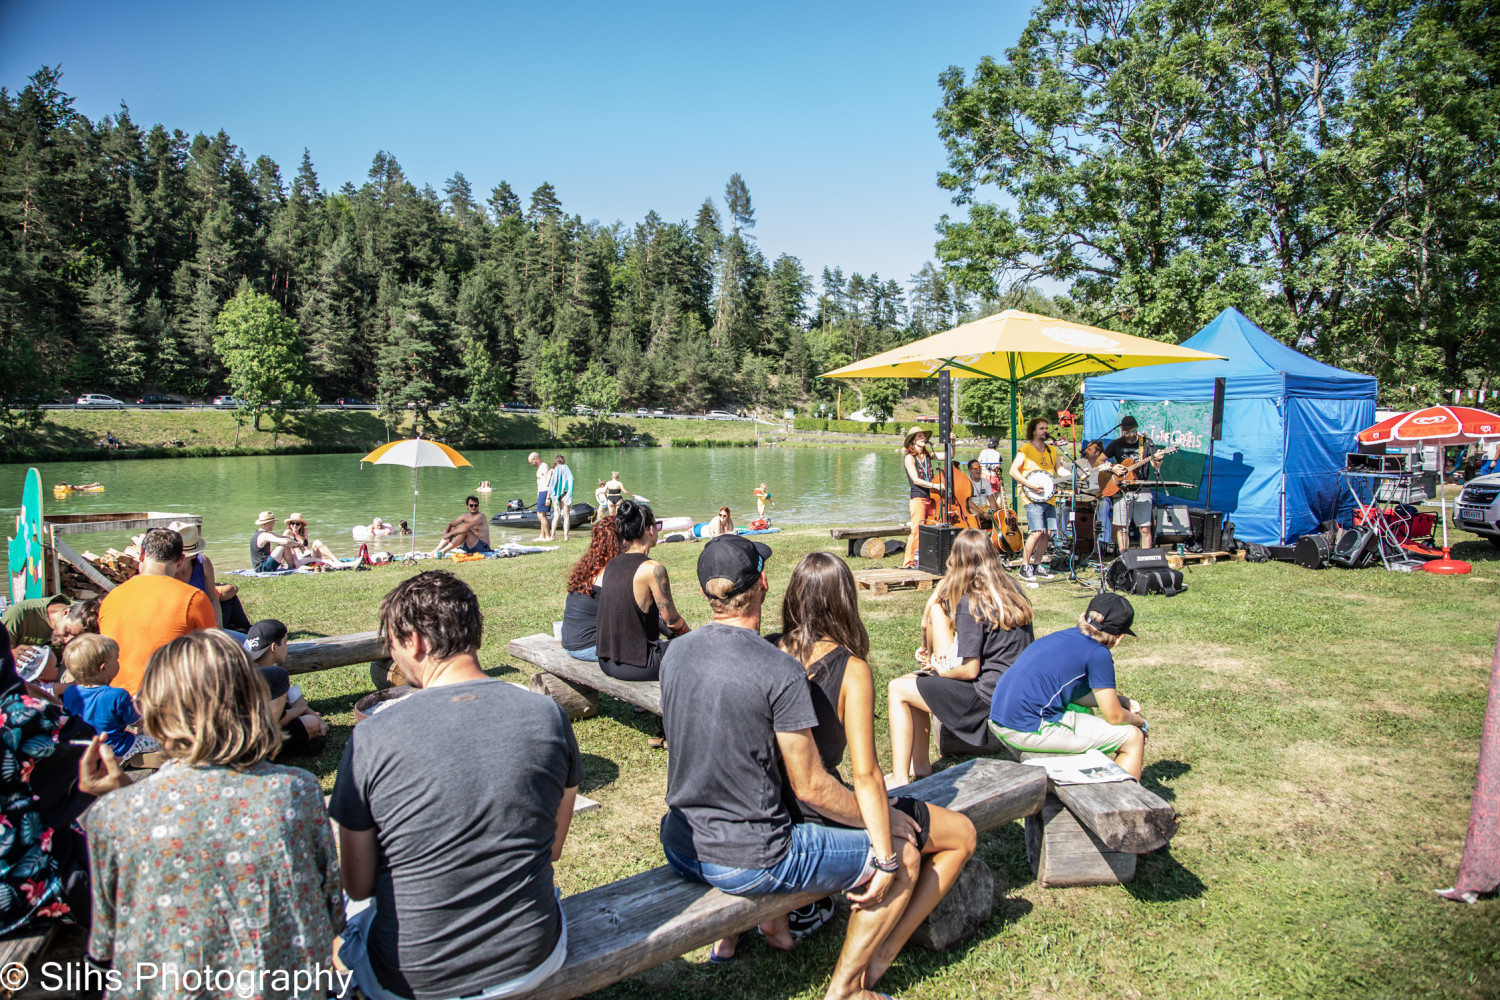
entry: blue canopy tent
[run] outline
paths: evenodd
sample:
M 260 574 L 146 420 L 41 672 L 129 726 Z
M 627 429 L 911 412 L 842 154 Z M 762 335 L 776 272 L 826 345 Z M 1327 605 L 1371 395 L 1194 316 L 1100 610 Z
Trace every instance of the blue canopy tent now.
M 1228 308 L 1181 346 L 1224 356 L 1228 361 L 1192 362 L 1161 368 L 1133 368 L 1084 381 L 1086 437 L 1113 439 L 1123 411 L 1133 414 L 1157 443 L 1179 444 L 1188 460 L 1178 462 L 1176 477 L 1187 482 L 1194 458 L 1206 474 L 1207 416 L 1212 404 L 1215 377 L 1227 378 L 1222 437 L 1214 446 L 1212 505 L 1236 525 L 1236 538 L 1267 544 L 1284 543 L 1314 530 L 1320 521 L 1333 517 L 1338 497 L 1337 471 L 1344 466 L 1346 453 L 1357 450 L 1356 433 L 1375 422 L 1377 380 L 1320 363 L 1270 337 L 1234 308 Z M 1203 507 L 1204 490 L 1172 491 L 1182 505 Z M 1164 417 L 1158 426 L 1150 416 Z

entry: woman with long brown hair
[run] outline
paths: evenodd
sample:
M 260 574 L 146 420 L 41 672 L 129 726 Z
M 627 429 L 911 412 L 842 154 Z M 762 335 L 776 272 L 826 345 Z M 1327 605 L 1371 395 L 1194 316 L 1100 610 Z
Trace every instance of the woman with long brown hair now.
M 625 549 L 614 516 L 606 516 L 595 523 L 587 550 L 570 571 L 566 586 L 567 594 L 562 626 L 561 645 L 570 655 L 580 660 L 597 661 L 595 645 L 598 592 L 605 566 Z
M 867 659 L 870 641 L 859 614 L 855 580 L 845 561 L 829 552 L 813 552 L 804 557 L 795 568 L 784 598 L 782 612 L 783 633 L 767 637 L 804 665 L 818 722 L 812 732 L 824 767 L 836 777 L 847 748 L 855 796 L 876 856 L 886 857 L 893 853 L 893 821 L 909 834 L 914 829 L 923 864 L 903 914 L 876 952 L 865 985 L 869 989 L 897 955 L 909 936 L 951 887 L 975 849 L 976 835 L 972 823 L 964 815 L 908 797 L 888 798 L 874 742 L 874 681 Z M 824 899 L 790 914 L 767 934 L 770 944 L 783 947 L 826 921 L 833 911 L 832 899 Z M 783 792 L 794 821 L 832 823 L 793 798 L 788 785 Z M 723 941 L 714 953 L 722 960 Z
M 888 784 L 898 786 L 931 773 L 929 749 L 932 716 L 965 741 L 976 744 L 984 743 L 991 701 L 997 681 L 1033 639 L 1032 607 L 1016 585 L 1011 581 L 986 533 L 969 528 L 955 536 L 946 571 L 927 603 L 922 620 L 923 644 L 917 655 L 923 669 L 892 680 L 887 688 L 893 764 Z

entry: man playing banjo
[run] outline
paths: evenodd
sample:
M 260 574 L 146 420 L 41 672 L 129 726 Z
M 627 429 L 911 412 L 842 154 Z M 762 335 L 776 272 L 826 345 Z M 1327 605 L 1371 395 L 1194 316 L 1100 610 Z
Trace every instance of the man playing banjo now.
M 1032 581 L 1039 575 L 1049 579 L 1052 575 L 1047 559 L 1051 533 L 1058 529 L 1058 513 L 1055 505 L 1047 501 L 1052 493 L 1050 478 L 1063 473 L 1062 454 L 1046 440 L 1050 426 L 1046 418 L 1035 418 L 1027 424 L 1027 441 L 1019 446 L 1009 471 L 1026 496 L 1025 511 L 1029 533 L 1023 550 L 1022 580 Z M 1041 473 L 1049 480 L 1040 492 L 1027 478 Z M 1039 483 L 1043 476 L 1036 476 Z

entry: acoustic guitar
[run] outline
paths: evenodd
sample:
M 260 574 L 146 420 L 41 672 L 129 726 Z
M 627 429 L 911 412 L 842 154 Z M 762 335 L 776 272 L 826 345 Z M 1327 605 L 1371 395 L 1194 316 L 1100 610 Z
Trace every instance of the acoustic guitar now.
M 1100 477 L 1101 487 L 1098 498 L 1108 498 L 1117 495 L 1123 487 L 1136 482 L 1137 467 L 1143 460 L 1127 458 L 1116 464 L 1123 466 L 1127 470 L 1122 478 L 1110 475 L 1107 481 L 1102 471 Z M 1180 446 L 1175 445 L 1166 449 L 1154 452 L 1149 458 L 1164 457 L 1178 451 Z
M 1019 527 L 1017 515 L 1009 505 L 1004 488 L 998 490 L 1002 501 L 1002 508 L 995 517 L 992 532 L 992 539 L 997 549 L 1008 554 L 1017 554 L 1023 551 L 1026 538 Z

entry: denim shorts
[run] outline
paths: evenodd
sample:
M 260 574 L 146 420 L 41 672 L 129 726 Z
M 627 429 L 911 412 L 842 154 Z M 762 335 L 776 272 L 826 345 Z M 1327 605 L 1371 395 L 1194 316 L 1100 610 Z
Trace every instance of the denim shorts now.
M 1026 519 L 1029 531 L 1056 531 L 1058 527 L 1058 516 L 1056 507 L 1049 503 L 1035 503 L 1027 502 L 1025 506 Z
M 873 874 L 874 853 L 867 831 L 807 823 L 793 825 L 790 848 L 780 862 L 771 868 L 735 868 L 704 862 L 664 849 L 667 861 L 677 873 L 688 880 L 706 883 L 728 894 L 736 896 L 803 892 L 807 891 L 830 894 L 855 888 L 865 883 Z
M 592 661 L 597 662 L 598 658 L 596 650 L 596 646 L 592 645 L 586 648 L 575 650 L 563 649 L 572 658 L 584 661 Z

